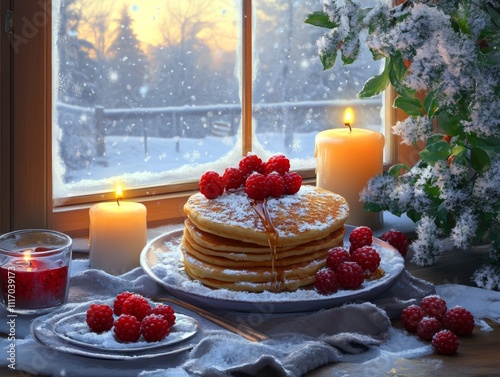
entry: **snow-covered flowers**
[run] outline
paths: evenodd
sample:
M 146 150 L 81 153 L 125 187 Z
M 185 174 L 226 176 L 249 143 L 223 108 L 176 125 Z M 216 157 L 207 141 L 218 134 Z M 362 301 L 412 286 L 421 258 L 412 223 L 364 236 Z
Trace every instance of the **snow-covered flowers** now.
M 396 7 L 390 7 L 390 1 L 380 0 L 374 7 L 363 7 L 363 1 L 345 0 L 323 0 L 323 9 L 308 16 L 305 22 L 331 30 L 319 43 L 319 54 L 325 69 L 333 68 L 338 54 L 346 65 L 356 60 L 362 35 L 366 35 L 365 42 L 375 60 L 385 59 L 385 67 L 380 74 L 369 79 L 359 93 L 359 97 L 368 97 L 381 93 L 390 83 L 398 95 L 393 106 L 404 111 L 409 116 L 392 127 L 393 133 L 400 136 L 403 144 L 420 146 L 418 162 L 412 166 L 396 164 L 381 176 L 372 178 L 361 194 L 367 209 L 374 211 L 387 210 L 398 215 L 405 213 L 417 223 L 417 238 L 412 244 L 415 262 L 422 265 L 434 264 L 442 253 L 441 238 L 447 235 L 456 247 L 464 249 L 475 243 L 490 242 L 490 264 L 475 272 L 473 279 L 479 286 L 491 289 L 500 289 L 500 68 L 500 0 L 409 0 Z

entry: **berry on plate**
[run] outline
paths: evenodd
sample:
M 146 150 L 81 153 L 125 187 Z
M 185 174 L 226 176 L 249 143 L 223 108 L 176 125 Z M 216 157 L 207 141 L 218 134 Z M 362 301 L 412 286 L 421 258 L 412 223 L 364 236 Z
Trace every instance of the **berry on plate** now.
M 364 280 L 364 273 L 362 268 L 357 263 L 350 261 L 346 261 L 348 262 L 343 262 L 338 265 L 336 271 L 337 279 L 341 288 L 344 289 L 350 289 L 350 290 L 359 288 L 362 284 Z
M 224 192 L 224 182 L 222 177 L 215 171 L 209 170 L 202 175 L 200 179 L 199 184 L 200 191 L 206 198 L 210 199 L 214 199 L 220 195 Z
M 125 300 L 133 294 L 134 293 L 132 293 L 128 291 L 124 291 L 117 295 L 115 299 L 113 304 L 113 308 L 114 314 L 118 316 L 122 314 L 122 307 Z
M 108 331 L 112 328 L 114 319 L 113 318 L 113 309 L 109 305 L 101 304 L 91 304 L 89 308 L 86 313 L 86 322 L 92 332 L 100 333 L 101 332 Z
M 436 295 L 430 295 L 423 298 L 420 303 L 420 307 L 423 309 L 427 316 L 434 317 L 438 319 L 438 320 L 442 320 L 443 317 L 447 311 L 447 306 L 445 301 L 440 296 Z
M 170 329 L 168 320 L 161 315 L 155 314 L 150 314 L 143 319 L 140 324 L 140 329 L 142 334 L 144 338 L 147 342 L 157 342 L 169 335 Z
M 366 275 L 370 275 L 376 271 L 380 264 L 381 260 L 379 253 L 371 246 L 363 246 L 351 252 L 351 261 L 355 262 L 361 266 Z
M 457 335 L 469 335 L 473 332 L 475 324 L 473 315 L 466 309 L 460 306 L 456 306 L 456 307 L 449 309 L 446 313 L 443 318 L 443 323 L 444 327 L 448 329 Z
M 262 200 L 268 197 L 269 193 L 268 184 L 267 186 L 266 176 L 257 172 L 253 172 L 247 179 L 245 185 L 245 192 L 251 199 L 258 200 Z
M 430 341 L 436 333 L 442 329 L 442 326 L 439 320 L 433 317 L 425 317 L 418 323 L 417 330 L 417 334 L 421 339 Z
M 241 159 L 239 163 L 239 169 L 245 178 L 249 176 L 254 172 L 257 172 L 263 174 L 265 171 L 265 166 L 261 159 L 257 155 L 253 154 L 248 154 Z
M 299 173 L 295 172 L 288 172 L 284 175 L 285 189 L 285 194 L 290 195 L 292 195 L 296 193 L 300 190 L 302 183 L 302 178 Z
M 419 322 L 424 318 L 425 314 L 424 310 L 420 306 L 416 305 L 411 305 L 402 310 L 400 318 L 402 324 L 407 331 L 412 332 L 416 332 Z
M 277 172 L 278 174 L 283 175 L 289 171 L 290 167 L 290 162 L 288 158 L 284 155 L 282 154 L 277 154 L 272 156 L 271 156 L 265 164 L 265 174 L 269 174 L 273 172 Z
M 243 175 L 242 173 L 238 168 L 234 167 L 229 167 L 227 168 L 226 168 L 223 174 L 222 178 L 224 185 L 225 190 L 227 191 L 233 189 L 237 189 L 244 185 L 245 180 Z
M 145 317 L 150 314 L 151 314 L 152 310 L 150 303 L 142 296 L 138 294 L 133 294 L 127 298 L 123 303 L 122 308 L 122 314 L 125 314 L 134 316 L 140 321 Z
M 436 352 L 440 354 L 447 355 L 451 355 L 456 353 L 458 349 L 459 344 L 458 337 L 454 333 L 449 330 L 441 330 L 433 336 L 432 341 L 432 345 Z
M 272 172 L 266 176 L 266 182 L 270 196 L 275 197 L 275 198 L 280 196 L 284 194 L 285 187 L 284 180 L 284 179 L 278 172 L 274 171 Z
M 174 325 L 175 323 L 176 318 L 174 309 L 169 305 L 161 304 L 160 304 L 153 308 L 152 313 L 153 314 L 155 314 L 163 316 L 169 323 L 170 327 Z
M 407 236 L 403 233 L 392 229 L 384 233 L 380 238 L 398 250 L 400 254 L 404 257 L 406 257 L 408 251 L 409 243 Z
M 335 271 L 338 265 L 341 263 L 346 261 L 350 261 L 350 255 L 348 251 L 344 248 L 339 246 L 340 247 L 335 247 L 330 249 L 327 254 L 326 261 L 326 266 L 331 269 Z
M 317 292 L 324 295 L 331 294 L 337 292 L 339 287 L 339 283 L 337 280 L 335 272 L 329 268 L 322 268 L 316 273 L 314 286 Z
M 140 338 L 141 332 L 141 326 L 140 322 L 136 317 L 132 315 L 122 314 L 119 318 L 114 321 L 114 332 L 117 339 L 122 342 L 136 342 Z
M 372 246 L 372 241 L 373 233 L 370 227 L 364 226 L 359 226 L 353 230 L 349 236 L 350 250 L 351 254 L 355 250 L 361 247 L 366 246 Z

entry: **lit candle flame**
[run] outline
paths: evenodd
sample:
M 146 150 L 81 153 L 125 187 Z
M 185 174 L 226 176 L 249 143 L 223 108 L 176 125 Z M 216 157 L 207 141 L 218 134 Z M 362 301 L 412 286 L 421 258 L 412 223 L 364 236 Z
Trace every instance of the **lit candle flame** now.
M 31 264 L 31 254 L 32 250 L 27 250 L 23 252 L 23 257 L 24 261 L 28 264 Z
M 351 108 L 347 108 L 344 113 L 344 125 L 350 128 L 349 129 L 351 132 L 351 125 L 353 121 L 353 111 Z
M 124 199 L 123 198 L 123 193 L 122 189 L 120 185 L 118 185 L 115 192 L 116 194 L 116 200 L 118 205 L 120 205 L 120 200 Z

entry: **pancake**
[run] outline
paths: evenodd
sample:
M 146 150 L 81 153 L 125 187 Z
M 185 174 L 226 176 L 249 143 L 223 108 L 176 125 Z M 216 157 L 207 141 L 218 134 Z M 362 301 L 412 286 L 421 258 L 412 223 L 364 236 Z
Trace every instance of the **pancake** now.
M 271 260 L 270 250 L 269 246 L 264 246 L 243 242 L 214 235 L 200 230 L 187 218 L 184 223 L 184 238 L 197 250 L 205 254 L 217 256 L 239 261 L 244 260 L 253 260 L 257 261 L 262 260 Z M 280 259 L 295 255 L 299 255 L 315 251 L 331 248 L 342 244 L 345 231 L 345 227 L 343 226 L 322 239 L 313 241 L 301 245 L 293 246 L 288 245 L 276 248 L 276 259 Z
M 270 220 L 277 234 L 276 247 L 291 247 L 324 238 L 343 226 L 349 214 L 349 208 L 345 199 L 339 195 L 314 186 L 303 186 L 295 195 L 287 195 L 276 198 L 268 198 L 265 205 Z M 215 199 L 207 199 L 202 193 L 193 194 L 184 205 L 184 211 L 193 224 L 202 231 L 225 238 L 263 246 L 269 246 L 268 233 L 266 225 L 256 213 L 252 203 L 242 189 L 223 194 Z

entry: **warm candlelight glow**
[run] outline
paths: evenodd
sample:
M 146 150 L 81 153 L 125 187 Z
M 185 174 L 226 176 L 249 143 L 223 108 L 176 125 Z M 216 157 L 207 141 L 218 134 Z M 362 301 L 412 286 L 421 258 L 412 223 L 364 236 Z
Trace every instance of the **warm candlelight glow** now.
M 25 262 L 30 263 L 31 259 L 31 250 L 23 252 L 23 258 Z
M 116 193 L 116 200 L 118 204 L 119 206 L 120 204 L 120 200 L 124 199 L 123 198 L 123 193 L 122 189 L 120 185 L 118 185 L 115 191 Z
M 347 108 L 344 113 L 344 124 L 347 126 L 351 126 L 353 122 L 353 111 L 351 108 Z

